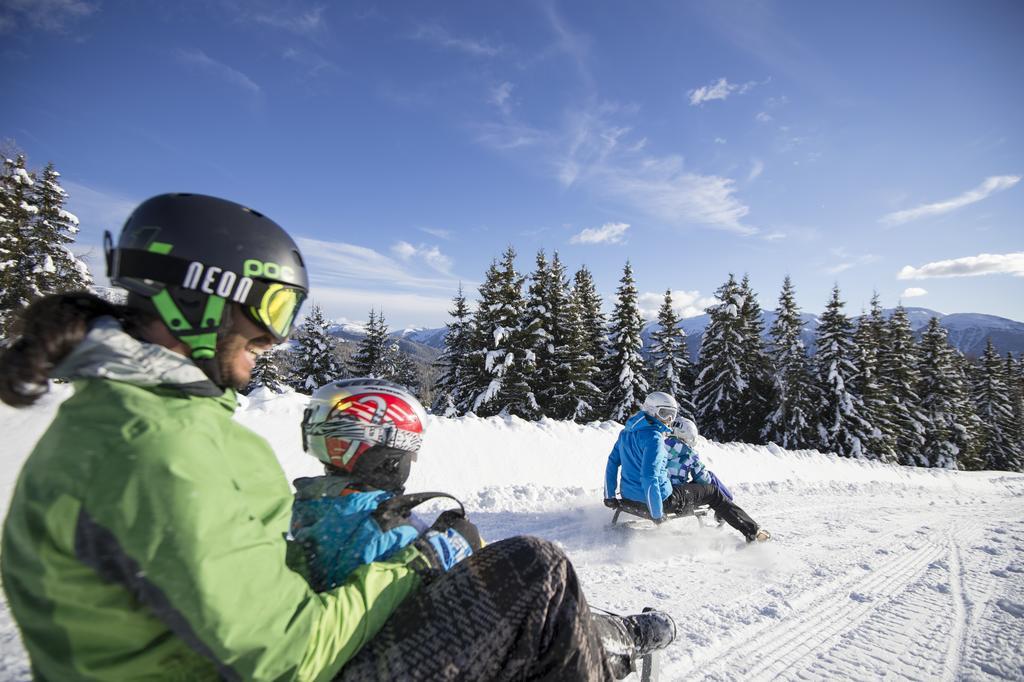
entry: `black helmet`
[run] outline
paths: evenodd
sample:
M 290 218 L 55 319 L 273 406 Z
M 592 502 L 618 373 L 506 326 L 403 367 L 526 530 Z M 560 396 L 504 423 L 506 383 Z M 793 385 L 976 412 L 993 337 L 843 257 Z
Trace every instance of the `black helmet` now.
M 163 194 L 142 202 L 126 220 L 115 249 L 109 232 L 104 235 L 108 274 L 112 283 L 128 290 L 132 298 L 143 298 L 174 336 L 190 347 L 193 361 L 210 361 L 215 357 L 217 336 L 226 323 L 225 309 L 230 302 L 239 303 L 249 317 L 280 343 L 285 340 L 309 287 L 305 266 L 297 245 L 279 225 L 256 211 L 226 200 L 200 194 Z

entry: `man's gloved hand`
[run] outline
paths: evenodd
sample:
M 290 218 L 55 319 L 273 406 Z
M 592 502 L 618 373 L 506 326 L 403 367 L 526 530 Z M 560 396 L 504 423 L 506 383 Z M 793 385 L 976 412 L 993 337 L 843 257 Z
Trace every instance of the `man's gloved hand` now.
M 604 498 L 604 505 L 609 508 L 614 509 L 619 508 L 620 504 L 620 499 L 613 497 L 609 498 Z
M 449 570 L 456 564 L 484 546 L 484 542 L 481 537 L 477 528 L 459 510 L 449 510 L 442 513 L 427 532 L 417 539 L 414 544 L 430 564 L 429 568 L 435 572 L 443 572 Z

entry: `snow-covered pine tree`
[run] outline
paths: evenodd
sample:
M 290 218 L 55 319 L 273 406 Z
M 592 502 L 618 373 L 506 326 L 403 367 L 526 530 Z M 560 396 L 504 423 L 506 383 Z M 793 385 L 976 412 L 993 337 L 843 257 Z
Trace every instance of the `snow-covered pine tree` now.
M 1010 441 L 1017 456 L 1017 471 L 1024 471 L 1024 353 L 1018 354 L 1016 361 L 1008 351 L 1006 361 L 1006 378 L 1010 397 L 1012 417 L 1010 427 Z
M 282 359 L 282 354 L 276 346 L 262 353 L 257 357 L 250 381 L 242 393 L 247 395 L 258 388 L 264 387 L 275 393 L 282 393 L 285 382 L 281 375 L 279 364 Z
M 899 305 L 886 324 L 886 332 L 880 359 L 881 370 L 880 375 L 884 398 L 888 405 L 893 434 L 892 444 L 895 449 L 899 463 L 914 466 L 927 466 L 921 455 L 924 429 L 923 418 L 918 410 L 920 401 L 915 389 L 919 383 L 917 350 L 908 316 L 903 306 Z
M 553 284 L 552 269 L 542 248 L 537 252 L 534 271 L 530 276 L 525 305 L 525 311 L 521 326 L 526 347 L 533 360 L 533 367 L 527 378 L 531 390 L 536 398 L 541 415 L 552 414 L 551 397 L 556 368 L 554 328 L 555 324 L 555 312 L 552 307 Z
M 553 418 L 577 421 L 585 421 L 602 418 L 606 408 L 601 390 L 598 385 L 602 374 L 601 362 L 605 354 L 605 321 L 601 310 L 602 302 L 595 288 L 590 272 L 583 266 L 575 273 L 573 286 L 558 318 L 557 327 L 563 336 L 556 344 L 556 357 L 558 364 L 553 397 Z M 562 267 L 556 255 L 553 264 L 553 273 L 557 273 Z
M 460 282 L 458 292 L 453 301 L 453 307 L 448 311 L 453 320 L 446 324 L 445 346 L 435 363 L 439 373 L 434 386 L 435 397 L 432 407 L 433 413 L 448 417 L 462 415 L 468 410 L 467 373 L 467 359 L 470 353 L 472 330 L 469 308 Z
M 289 383 L 297 392 L 311 394 L 314 390 L 330 381 L 343 376 L 343 369 L 336 354 L 337 340 L 329 334 L 329 324 L 318 305 L 312 304 L 310 311 L 295 333 L 292 370 Z
M 940 326 L 938 317 L 932 317 L 921 339 L 918 370 L 919 380 L 917 391 L 920 400 L 919 409 L 924 418 L 923 427 L 922 466 L 956 469 L 960 450 L 956 442 L 957 426 L 956 399 L 959 389 L 954 383 L 956 378 L 952 365 L 951 354 L 947 341 L 947 331 Z
M 78 232 L 78 218 L 63 208 L 68 196 L 59 181 L 60 175 L 50 162 L 43 170 L 33 189 L 33 201 L 39 210 L 31 224 L 30 251 L 36 266 L 36 289 L 45 294 L 88 289 L 93 282 L 86 263 L 78 258 L 69 248 Z
M 609 416 L 612 420 L 623 422 L 639 409 L 650 389 L 645 373 L 645 363 L 641 354 L 642 340 L 640 335 L 644 324 L 638 308 L 638 296 L 631 265 L 627 259 L 617 292 L 617 299 L 610 323 L 610 335 L 609 354 L 606 365 L 610 371 L 607 377 L 609 384 L 607 403 Z
M 656 328 L 651 335 L 651 347 L 649 352 L 652 368 L 652 378 L 651 389 L 668 393 L 674 396 L 679 404 L 679 414 L 692 420 L 695 410 L 692 400 L 693 369 L 688 350 L 685 331 L 680 327 L 680 319 L 674 308 L 670 289 L 666 289 L 662 305 L 659 309 Z
M 863 404 L 862 416 L 872 427 L 872 433 L 865 447 L 869 456 L 887 463 L 894 463 L 898 461 L 894 445 L 894 429 L 890 421 L 890 411 L 879 374 L 881 369 L 880 349 L 885 345 L 885 321 L 879 295 L 875 292 L 872 297 L 869 314 L 862 314 L 857 324 L 854 339 L 857 354 L 856 361 L 859 373 L 855 380 L 855 390 L 861 396 Z
M 748 382 L 742 363 L 744 351 L 744 321 L 740 314 L 744 300 L 734 276 L 730 274 L 727 281 L 714 293 L 719 302 L 705 309 L 710 319 L 701 341 L 697 376 L 694 387 L 694 403 L 696 410 L 696 421 L 703 435 L 708 438 L 724 442 L 738 439 L 748 422 L 742 413 Z
M 748 275 L 744 275 L 739 288 L 739 292 L 743 300 L 739 311 L 742 322 L 741 330 L 742 338 L 741 369 L 747 380 L 746 388 L 743 393 L 740 430 L 738 440 L 753 443 L 762 443 L 760 435 L 770 409 L 771 379 L 770 365 L 764 346 L 763 334 L 764 330 L 763 314 L 756 295 L 750 284 Z
M 773 369 L 772 394 L 771 404 L 774 408 L 767 417 L 761 436 L 767 442 L 773 442 L 785 448 L 805 448 L 815 446 L 817 434 L 814 430 L 817 402 L 815 395 L 810 363 L 802 337 L 803 323 L 795 298 L 795 290 L 788 274 L 784 280 L 774 321 L 769 333 L 770 339 L 769 355 Z
M 980 366 L 973 390 L 977 413 L 981 421 L 980 440 L 981 457 L 985 469 L 998 470 L 1020 470 L 1019 453 L 1014 450 L 1012 435 L 1013 408 L 1004 364 L 989 338 L 980 360 Z
M 34 217 L 38 212 L 38 208 L 33 202 L 32 188 L 36 182 L 33 174 L 27 169 L 24 155 L 18 154 L 15 159 L 5 158 L 0 176 L 0 338 L 5 337 L 9 334 L 17 312 L 26 307 L 31 300 L 40 293 L 35 289 L 33 273 L 34 266 L 28 238 Z
M 348 362 L 348 368 L 352 376 L 365 377 L 385 378 L 393 373 L 393 368 L 390 364 L 388 328 L 382 311 L 379 315 L 371 308 L 365 330 L 365 334 L 358 342 L 356 351 L 352 355 Z
M 972 393 L 974 367 L 958 349 L 950 348 L 950 370 L 954 378 L 953 385 L 956 390 L 953 396 L 954 421 L 955 425 L 953 440 L 958 449 L 958 466 L 965 470 L 982 470 L 984 466 L 981 450 L 980 434 L 982 425 L 977 413 L 974 399 Z
M 387 348 L 387 373 L 382 377 L 405 387 L 422 400 L 422 381 L 419 370 L 410 355 L 401 349 L 399 339 L 394 339 Z
M 834 285 L 829 303 L 821 317 L 817 332 L 815 361 L 820 402 L 820 409 L 817 428 L 820 448 L 846 457 L 866 457 L 865 442 L 870 439 L 872 428 L 861 415 L 863 404 L 859 395 L 854 392 L 855 378 L 858 372 L 855 365 L 856 353 L 852 335 L 853 329 L 852 322 L 842 311 L 844 303 L 840 298 L 839 286 Z
M 470 358 L 472 396 L 470 406 L 471 410 L 480 416 L 513 415 L 528 419 L 537 419 L 540 415 L 539 407 L 526 378 L 533 368 L 533 361 L 520 325 L 525 307 L 522 292 L 523 278 L 515 269 L 515 251 L 510 245 L 504 253 L 500 265 L 493 261 L 480 288 L 480 298 L 474 318 L 473 352 Z

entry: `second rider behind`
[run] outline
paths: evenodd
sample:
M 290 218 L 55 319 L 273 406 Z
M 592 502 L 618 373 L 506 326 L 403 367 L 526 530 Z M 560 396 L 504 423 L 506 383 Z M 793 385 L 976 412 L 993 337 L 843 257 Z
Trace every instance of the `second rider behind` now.
M 608 457 L 605 479 L 605 505 L 614 508 L 618 506 L 617 488 L 624 499 L 646 504 L 651 518 L 658 524 L 665 520 L 665 513 L 688 512 L 701 505 L 709 505 L 718 517 L 740 532 L 748 542 L 768 540 L 770 536 L 742 509 L 732 502 L 731 495 L 700 462 L 692 448 L 696 438 L 696 427 L 688 420 L 689 425 L 678 423 L 675 433 L 670 425 L 677 421 L 678 405 L 674 397 L 664 392 L 653 392 L 647 396 L 640 411 L 628 419 Z M 689 475 L 696 482 L 687 482 Z

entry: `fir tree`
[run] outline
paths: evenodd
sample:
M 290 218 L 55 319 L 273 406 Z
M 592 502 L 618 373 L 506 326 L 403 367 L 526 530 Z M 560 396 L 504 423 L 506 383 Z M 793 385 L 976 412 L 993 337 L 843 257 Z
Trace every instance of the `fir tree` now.
M 527 350 L 532 359 L 533 367 L 528 376 L 530 389 L 536 398 L 541 414 L 551 413 L 552 390 L 556 369 L 554 328 L 555 324 L 555 312 L 552 307 L 554 290 L 552 269 L 543 250 L 539 250 L 536 256 L 536 268 L 531 275 L 525 305 L 525 312 L 521 326 Z
M 33 222 L 29 250 L 36 265 L 36 278 L 35 289 L 45 294 L 87 289 L 92 283 L 92 278 L 85 263 L 74 255 L 69 247 L 78 232 L 78 218 L 64 209 L 67 194 L 58 181 L 60 176 L 51 162 L 42 171 L 41 178 L 35 183 L 33 195 L 38 211 Z
M 558 326 L 563 332 L 565 338 L 556 345 L 556 356 L 558 367 L 555 383 L 555 392 L 552 398 L 554 418 L 578 421 L 586 421 L 604 417 L 605 409 L 602 392 L 598 385 L 601 380 L 602 363 L 605 353 L 605 322 L 601 309 L 602 302 L 596 290 L 590 273 L 584 266 L 575 273 L 573 287 L 560 315 Z
M 920 352 L 918 395 L 920 399 L 920 412 L 924 418 L 923 424 L 924 430 L 921 463 L 925 466 L 956 469 L 960 448 L 957 444 L 957 421 L 956 398 L 960 390 L 955 384 L 956 377 L 953 370 L 951 352 L 947 342 L 947 331 L 940 326 L 938 317 L 932 317 L 921 341 Z
M 763 333 L 763 314 L 755 293 L 750 286 L 749 278 L 746 274 L 740 284 L 739 291 L 742 301 L 739 312 L 742 323 L 740 328 L 742 349 L 740 358 L 741 370 L 746 379 L 746 387 L 742 394 L 742 407 L 737 439 L 745 442 L 760 443 L 760 433 L 766 420 L 770 407 L 771 379 L 769 360 L 764 348 Z
M 904 308 L 900 304 L 886 324 L 886 332 L 880 360 L 881 368 L 880 378 L 884 396 L 889 406 L 890 421 L 893 432 L 892 444 L 895 449 L 899 463 L 914 466 L 927 466 L 921 454 L 924 430 L 923 419 L 919 412 L 919 398 L 915 392 L 920 379 L 917 374 L 917 350 L 909 320 Z
M 862 416 L 872 427 L 871 435 L 865 446 L 870 456 L 886 463 L 894 463 L 898 461 L 894 445 L 895 431 L 890 419 L 890 411 L 884 388 L 880 378 L 881 364 L 880 349 L 884 346 L 886 337 L 884 316 L 879 297 L 876 291 L 872 296 L 870 312 L 859 319 L 854 336 L 859 373 L 855 381 L 856 392 L 861 396 L 863 404 Z
M 842 311 L 844 304 L 840 299 L 838 284 L 832 289 L 832 296 L 821 318 L 817 333 L 817 352 L 815 357 L 821 407 L 818 423 L 819 446 L 823 449 L 847 457 L 866 457 L 864 444 L 870 438 L 871 426 L 862 418 L 863 403 L 854 390 L 857 369 L 854 364 L 856 353 L 852 336 L 852 323 Z
M 386 378 L 393 373 L 392 358 L 389 353 L 389 344 L 388 328 L 382 312 L 378 316 L 372 308 L 369 313 L 369 318 L 365 328 L 365 334 L 359 341 L 356 349 L 348 363 L 348 367 L 353 376 L 382 378 Z
M 815 400 L 810 364 L 802 337 L 803 323 L 795 298 L 795 291 L 788 274 L 784 280 L 775 319 L 769 333 L 771 340 L 769 355 L 773 369 L 771 404 L 775 407 L 768 415 L 761 436 L 766 441 L 775 443 L 785 448 L 805 448 L 815 444 L 813 428 L 815 421 Z
M 525 336 L 520 326 L 525 306 L 522 294 L 523 277 L 515 270 L 515 250 L 511 246 L 506 249 L 500 264 L 492 262 L 480 290 L 480 300 L 474 318 L 473 353 L 470 357 L 470 384 L 472 391 L 471 410 L 480 416 L 501 415 L 514 415 L 529 419 L 539 418 L 540 411 L 527 379 L 533 368 L 533 357 L 527 346 Z
M 953 441 L 958 449 L 958 467 L 967 470 L 984 470 L 984 460 L 982 455 L 980 434 L 982 430 L 981 421 L 976 410 L 976 405 L 972 394 L 973 380 L 973 366 L 959 350 L 950 348 L 950 370 L 953 376 L 953 384 L 956 390 L 953 396 L 954 401 L 953 408 L 955 413 Z
M 26 167 L 25 156 L 20 154 L 14 159 L 4 158 L 3 171 L 0 177 L 0 338 L 8 335 L 16 313 L 27 306 L 31 300 L 40 293 L 35 286 L 33 255 L 31 251 L 29 238 L 34 217 L 38 212 L 38 208 L 33 202 L 33 188 L 36 180 Z
M 980 359 L 980 366 L 974 389 L 974 396 L 977 412 L 981 422 L 980 437 L 981 458 L 985 469 L 1017 471 L 1021 469 L 1020 454 L 1015 450 L 1012 435 L 1013 407 L 1005 370 L 1005 365 L 996 351 L 990 338 Z
M 316 389 L 330 381 L 341 377 L 343 372 L 336 353 L 337 340 L 328 333 L 329 325 L 318 305 L 313 304 L 310 311 L 296 332 L 292 372 L 289 383 L 296 391 L 309 395 Z
M 1009 439 L 1011 447 L 1016 454 L 1017 464 L 1014 470 L 1021 471 L 1024 464 L 1024 353 L 1019 354 L 1015 361 L 1011 353 L 1007 352 L 1006 361 L 1006 377 L 1010 399 L 1012 416 L 1009 431 Z
M 247 395 L 258 388 L 264 387 L 275 393 L 282 394 L 285 383 L 281 375 L 279 364 L 282 359 L 280 351 L 275 347 L 260 354 L 257 358 L 251 376 L 250 382 L 242 392 Z
M 641 332 L 644 324 L 638 308 L 637 294 L 631 266 L 627 260 L 617 293 L 617 300 L 610 324 L 610 351 L 607 363 L 610 383 L 607 402 L 610 419 L 623 422 L 641 406 L 649 388 L 645 373 L 645 362 L 640 352 L 642 345 Z
M 432 408 L 433 413 L 448 417 L 459 416 L 468 410 L 467 368 L 472 332 L 469 309 L 460 283 L 458 292 L 453 301 L 453 308 L 448 311 L 453 320 L 446 325 L 445 346 L 435 364 L 439 371 L 438 378 L 434 386 L 435 398 Z
M 693 372 L 686 341 L 686 333 L 680 326 L 680 319 L 674 309 L 670 288 L 664 294 L 663 303 L 658 312 L 658 327 L 651 335 L 652 344 L 649 353 L 652 366 L 652 389 L 665 392 L 675 397 L 679 405 L 679 415 L 692 419 L 695 411 L 692 401 L 692 390 Z
M 395 339 L 387 348 L 386 374 L 382 377 L 403 386 L 419 398 L 421 398 L 422 382 L 418 368 L 410 355 L 401 349 L 399 340 Z
M 749 381 L 743 369 L 744 343 L 744 321 L 741 315 L 743 297 L 733 275 L 729 274 L 728 280 L 715 293 L 718 302 L 707 309 L 710 320 L 702 338 L 697 375 L 694 388 L 694 402 L 698 426 L 706 437 L 721 441 L 738 440 L 748 423 L 742 413 Z

